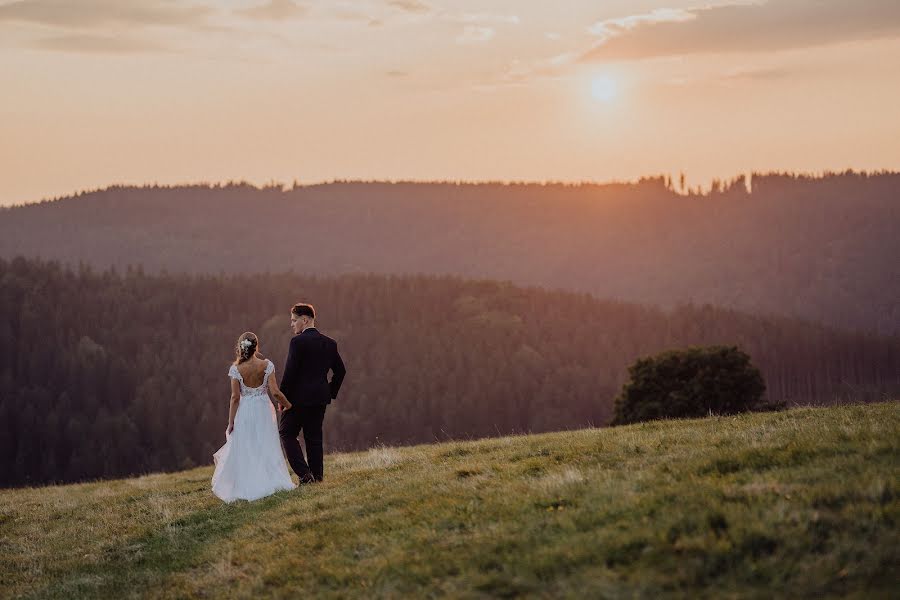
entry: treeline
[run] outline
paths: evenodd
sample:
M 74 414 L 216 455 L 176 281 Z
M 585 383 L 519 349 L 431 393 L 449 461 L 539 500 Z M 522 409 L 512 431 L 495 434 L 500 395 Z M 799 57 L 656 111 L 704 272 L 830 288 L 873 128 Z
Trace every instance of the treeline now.
M 581 185 L 339 182 L 324 185 L 258 188 L 242 182 L 222 185 L 112 187 L 54 201 L 0 211 L 0 257 L 29 256 L 92 264 L 100 268 L 141 264 L 150 272 L 251 273 L 286 270 L 328 276 L 347 273 L 447 274 L 590 292 L 596 296 L 672 308 L 683 302 L 706 303 L 753 312 L 794 316 L 832 326 L 891 335 L 900 334 L 900 281 L 896 257 L 900 255 L 900 173 L 844 173 L 816 177 L 754 173 L 751 178 L 715 183 L 711 191 L 685 190 L 665 177 L 649 178 L 633 184 Z
M 343 390 L 325 418 L 328 449 L 361 449 L 376 443 L 400 444 L 440 439 L 604 425 L 612 419 L 612 400 L 624 382 L 627 366 L 640 356 L 691 344 L 736 344 L 749 353 L 766 378 L 768 400 L 798 404 L 880 400 L 898 391 L 899 339 L 841 332 L 793 319 L 751 315 L 708 306 L 684 305 L 671 312 L 574 293 L 522 288 L 503 283 L 420 276 L 398 277 L 365 275 L 320 278 L 281 274 L 228 276 L 149 275 L 140 270 L 98 271 L 18 258 L 0 265 L 0 485 L 11 485 L 115 476 L 207 464 L 223 439 L 227 416 L 229 383 L 226 374 L 237 336 L 248 328 L 260 334 L 262 350 L 281 372 L 289 339 L 289 307 L 298 300 L 312 301 L 319 307 L 321 329 L 337 339 L 349 371 Z

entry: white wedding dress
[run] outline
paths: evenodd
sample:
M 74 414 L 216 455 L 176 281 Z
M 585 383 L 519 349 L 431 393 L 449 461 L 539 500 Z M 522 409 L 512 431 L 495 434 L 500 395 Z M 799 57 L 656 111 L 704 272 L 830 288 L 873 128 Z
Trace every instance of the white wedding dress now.
M 212 479 L 212 492 L 227 503 L 237 500 L 255 500 L 279 491 L 295 488 L 286 465 L 278 431 L 276 413 L 267 393 L 268 380 L 274 369 L 273 363 L 268 359 L 262 386 L 251 388 L 246 386 L 240 373 L 234 364 L 227 374 L 240 382 L 241 397 L 235 417 L 233 433 L 226 435 L 226 443 L 214 454 L 215 470 Z

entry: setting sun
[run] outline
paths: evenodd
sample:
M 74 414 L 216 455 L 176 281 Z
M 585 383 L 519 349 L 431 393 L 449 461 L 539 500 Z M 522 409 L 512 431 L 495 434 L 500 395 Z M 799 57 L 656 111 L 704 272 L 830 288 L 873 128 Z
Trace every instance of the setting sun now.
M 591 84 L 591 94 L 594 99 L 605 103 L 613 100 L 617 96 L 618 87 L 615 80 L 606 76 L 599 76 L 592 79 Z

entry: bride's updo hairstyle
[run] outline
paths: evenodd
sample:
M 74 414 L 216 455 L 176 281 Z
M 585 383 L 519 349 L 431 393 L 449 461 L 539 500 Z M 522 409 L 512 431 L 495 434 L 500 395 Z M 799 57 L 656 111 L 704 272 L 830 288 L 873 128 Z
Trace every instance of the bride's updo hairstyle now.
M 241 334 L 237 341 L 235 350 L 236 356 L 235 365 L 241 364 L 254 356 L 258 348 L 258 337 L 252 332 L 247 331 Z

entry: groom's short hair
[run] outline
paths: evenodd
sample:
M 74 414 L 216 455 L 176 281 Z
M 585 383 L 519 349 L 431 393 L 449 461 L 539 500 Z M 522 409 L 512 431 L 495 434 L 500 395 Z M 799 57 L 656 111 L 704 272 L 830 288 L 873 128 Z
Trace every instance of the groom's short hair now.
M 298 303 L 293 306 L 292 311 L 293 314 L 299 317 L 302 316 L 307 316 L 312 319 L 315 319 L 315 311 L 314 307 L 310 304 L 304 303 Z

